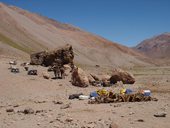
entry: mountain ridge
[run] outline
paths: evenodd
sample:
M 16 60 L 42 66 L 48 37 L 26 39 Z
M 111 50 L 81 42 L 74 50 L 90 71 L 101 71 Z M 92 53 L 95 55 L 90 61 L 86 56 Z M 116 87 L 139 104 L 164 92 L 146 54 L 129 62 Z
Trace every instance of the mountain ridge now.
M 150 38 L 143 41 L 136 46 L 135 49 L 143 53 L 148 55 L 149 57 L 157 59 L 166 59 L 164 58 L 170 59 L 170 33 L 166 32 L 166 33 L 161 34 Z

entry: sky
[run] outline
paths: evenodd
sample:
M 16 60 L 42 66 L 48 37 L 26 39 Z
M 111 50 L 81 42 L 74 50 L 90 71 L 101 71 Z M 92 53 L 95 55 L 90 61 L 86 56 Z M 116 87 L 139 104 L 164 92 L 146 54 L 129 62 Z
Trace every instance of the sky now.
M 84 30 L 103 37 L 114 42 L 120 43 L 120 44 L 131 47 L 136 45 L 142 41 L 165 32 L 170 32 L 170 0 L 0 0 L 0 2 L 4 2 L 4 3 L 16 6 L 29 11 L 43 15 L 61 22 L 71 24 L 80 28 Z

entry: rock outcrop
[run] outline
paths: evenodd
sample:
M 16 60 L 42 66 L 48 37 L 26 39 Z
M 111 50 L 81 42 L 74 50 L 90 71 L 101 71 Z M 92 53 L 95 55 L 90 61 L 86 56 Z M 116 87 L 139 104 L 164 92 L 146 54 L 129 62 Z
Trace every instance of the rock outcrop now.
M 51 66 L 52 65 L 55 63 L 62 65 L 66 64 L 70 64 L 73 65 L 73 61 L 74 57 L 73 49 L 71 45 L 67 44 L 67 45 L 59 49 L 57 49 L 53 51 L 48 52 L 46 51 L 41 52 L 37 53 L 31 54 L 30 59 L 31 57 L 31 61 L 30 64 L 35 65 Z

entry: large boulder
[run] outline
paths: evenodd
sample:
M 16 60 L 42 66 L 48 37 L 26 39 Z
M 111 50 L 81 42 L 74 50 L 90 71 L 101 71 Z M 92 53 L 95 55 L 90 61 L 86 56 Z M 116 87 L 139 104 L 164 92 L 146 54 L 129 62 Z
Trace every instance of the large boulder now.
M 114 84 L 118 82 L 118 81 L 122 81 L 124 85 L 125 84 L 134 84 L 135 83 L 135 79 L 133 75 L 127 72 L 120 69 L 114 69 L 111 77 L 110 78 L 110 83 Z
M 37 53 L 31 54 L 30 56 L 31 60 L 30 64 L 35 65 L 39 65 L 50 66 L 54 64 L 55 63 L 62 65 L 67 64 L 73 64 L 74 55 L 72 46 L 68 44 L 67 45 L 63 47 L 49 52 L 45 51 Z
M 74 86 L 82 87 L 86 87 L 89 86 L 89 81 L 87 76 L 85 72 L 80 68 L 75 68 L 72 73 L 72 80 L 71 81 Z

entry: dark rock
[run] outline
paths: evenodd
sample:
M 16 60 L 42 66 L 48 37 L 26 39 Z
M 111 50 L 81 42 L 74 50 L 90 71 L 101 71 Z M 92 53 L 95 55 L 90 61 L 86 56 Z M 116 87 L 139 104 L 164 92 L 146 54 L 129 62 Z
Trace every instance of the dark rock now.
M 34 114 L 34 110 L 31 108 L 27 108 L 25 109 L 24 109 L 23 113 L 26 114 Z
M 45 111 L 43 110 L 36 110 L 35 114 L 36 113 L 40 113 Z
M 63 102 L 61 101 L 53 101 L 54 104 L 63 104 Z
M 10 109 L 6 109 L 6 112 L 14 112 L 14 109 L 12 108 L 8 108 Z
M 55 121 L 51 121 L 48 123 L 53 123 Z
M 72 122 L 74 120 L 72 118 L 68 118 L 64 121 L 68 122 Z
M 140 122 L 144 122 L 144 120 L 143 119 L 139 119 L 136 121 Z
M 19 107 L 19 105 L 17 104 L 12 107 Z
M 166 117 L 167 114 L 165 113 L 158 113 L 153 115 L 156 117 Z

